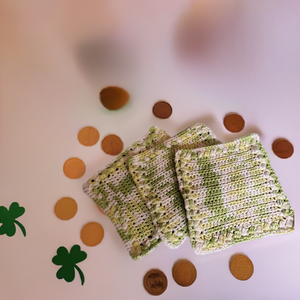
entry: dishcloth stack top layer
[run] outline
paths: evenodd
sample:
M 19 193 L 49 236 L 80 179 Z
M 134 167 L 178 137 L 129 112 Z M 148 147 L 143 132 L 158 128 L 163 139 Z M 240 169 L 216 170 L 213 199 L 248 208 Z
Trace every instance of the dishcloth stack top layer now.
M 117 231 L 124 243 L 127 250 L 132 258 L 136 260 L 146 255 L 161 243 L 157 229 L 153 223 L 148 209 L 144 201 L 139 194 L 135 184 L 129 172 L 127 163 L 128 159 L 134 155 L 142 152 L 153 147 L 157 144 L 164 141 L 169 138 L 168 134 L 157 127 L 151 127 L 148 133 L 143 136 L 140 140 L 129 147 L 114 160 L 103 169 L 94 174 L 83 186 L 83 190 L 105 213 L 115 226 Z
M 201 147 L 220 143 L 210 129 L 202 124 L 195 124 L 162 143 L 149 150 L 134 156 L 129 161 L 129 170 L 137 186 L 151 213 L 153 223 L 158 226 L 160 236 L 165 244 L 171 248 L 177 248 L 183 242 L 187 235 L 187 222 L 183 199 L 179 190 L 174 161 L 175 155 L 175 151 L 179 149 L 188 149 Z
M 257 134 L 252 134 L 231 142 L 199 149 L 177 151 L 175 161 L 179 184 L 185 203 L 190 240 L 193 248 L 197 254 L 204 254 L 224 249 L 235 244 L 271 235 L 291 232 L 294 228 L 294 213 L 273 169 Z

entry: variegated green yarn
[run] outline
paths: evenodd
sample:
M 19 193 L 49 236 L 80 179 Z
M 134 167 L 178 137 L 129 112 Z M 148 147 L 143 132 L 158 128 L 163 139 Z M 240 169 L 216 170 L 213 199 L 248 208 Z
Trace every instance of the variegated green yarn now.
M 168 134 L 164 131 L 155 126 L 150 128 L 149 132 L 138 141 L 128 148 L 104 168 L 92 176 L 83 186 L 83 190 L 105 213 L 115 226 L 117 231 L 124 243 L 127 250 L 132 258 L 137 260 L 149 253 L 161 243 L 161 241 L 156 227 L 153 223 L 148 209 L 145 202 L 141 197 L 133 180 L 128 170 L 128 159 L 134 155 L 150 149 L 159 143 L 164 141 L 169 138 Z
M 203 124 L 197 123 L 176 135 L 151 149 L 130 158 L 129 163 L 129 170 L 137 186 L 151 213 L 153 222 L 158 228 L 160 236 L 165 244 L 171 248 L 176 248 L 181 245 L 187 236 L 187 222 L 183 199 L 179 190 L 178 183 L 176 175 L 174 157 L 175 159 L 175 151 L 179 149 L 190 149 L 207 146 L 219 143 L 212 131 Z
M 185 204 L 191 245 L 197 254 L 204 254 L 224 249 L 238 243 L 248 241 L 266 236 L 292 232 L 294 228 L 294 212 L 272 168 L 266 152 L 263 147 L 257 134 L 252 134 L 231 142 L 198 149 L 177 151 L 175 156 L 176 168 L 180 188 Z

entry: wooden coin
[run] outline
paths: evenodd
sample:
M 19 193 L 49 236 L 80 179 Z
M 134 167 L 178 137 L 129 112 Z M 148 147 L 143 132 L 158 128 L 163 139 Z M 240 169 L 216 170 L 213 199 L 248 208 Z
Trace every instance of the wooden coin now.
M 100 136 L 98 130 L 93 127 L 86 127 L 82 129 L 81 129 L 78 134 L 78 139 L 81 144 L 85 146 L 91 146 L 95 145 L 98 141 Z
M 166 119 L 170 117 L 172 113 L 172 106 L 168 103 L 164 101 L 160 101 L 156 103 L 155 104 L 153 107 L 153 114 L 158 118 L 162 119 Z
M 292 144 L 287 140 L 283 138 L 279 138 L 274 141 L 272 145 L 272 149 L 276 156 L 277 156 L 284 159 L 288 158 L 292 156 L 294 152 L 294 148 Z
M 231 260 L 230 265 L 230 270 L 233 276 L 239 280 L 247 280 L 252 276 L 254 271 L 254 267 L 252 262 L 247 256 L 243 255 L 237 255 Z
M 77 204 L 75 200 L 69 197 L 64 197 L 57 201 L 56 205 L 55 206 L 55 213 L 58 218 L 62 220 L 68 220 L 72 218 L 76 215 L 78 207 L 77 208 Z
M 145 274 L 143 281 L 144 287 L 145 289 L 149 294 L 157 296 L 157 295 L 161 295 L 167 288 L 168 283 L 167 278 L 163 272 L 157 269 L 152 269 Z
M 98 209 L 101 213 L 105 215 L 104 211 L 97 205 L 96 205 Z
M 117 155 L 122 152 L 123 148 L 123 143 L 121 139 L 116 135 L 107 135 L 102 141 L 101 146 L 103 150 L 106 154 L 113 155 Z
M 180 285 L 181 286 L 186 287 L 192 285 L 195 281 L 197 276 L 197 272 L 195 267 L 190 261 L 186 260 L 182 260 L 180 261 L 174 265 L 173 270 L 173 277 L 176 283 Z
M 83 161 L 78 158 L 73 157 L 73 158 L 68 159 L 64 164 L 63 169 L 64 174 L 69 178 L 72 179 L 76 179 L 80 178 L 85 174 L 86 168 L 86 167 Z
M 224 125 L 227 130 L 234 133 L 239 132 L 244 128 L 245 124 L 243 117 L 236 113 L 230 113 L 226 115 L 224 119 Z
M 88 246 L 95 246 L 99 244 L 102 240 L 104 236 L 104 230 L 102 226 L 99 223 L 95 222 L 91 222 L 89 223 L 88 223 L 82 228 L 81 233 L 81 239 L 84 244 Z
M 100 92 L 100 100 L 104 107 L 110 110 L 116 110 L 122 108 L 129 100 L 129 93 L 124 89 L 120 87 L 114 86 L 108 86 L 110 87 L 103 88 Z

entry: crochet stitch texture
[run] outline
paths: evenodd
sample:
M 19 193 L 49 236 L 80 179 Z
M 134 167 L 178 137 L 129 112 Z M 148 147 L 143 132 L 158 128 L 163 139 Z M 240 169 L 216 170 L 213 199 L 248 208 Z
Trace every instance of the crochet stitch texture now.
M 198 149 L 177 151 L 175 160 L 180 190 L 184 199 L 188 223 L 189 234 L 192 247 L 197 254 L 204 254 L 224 249 L 235 244 L 271 235 L 286 233 L 294 231 L 294 212 L 271 165 L 266 152 L 263 147 L 257 134 L 252 134 L 225 144 L 216 145 Z
M 207 146 L 219 143 L 212 131 L 208 127 L 201 123 L 197 123 L 155 147 L 140 154 L 133 156 L 129 161 L 129 170 L 140 193 L 149 208 L 153 222 L 158 228 L 160 236 L 164 243 L 171 248 L 177 248 L 185 239 L 188 232 L 186 214 L 184 205 L 184 201 L 179 190 L 175 167 L 175 151 L 179 149 L 190 149 Z
M 164 131 L 154 125 L 140 140 L 129 147 L 103 169 L 94 174 L 89 180 L 84 183 L 83 190 L 105 213 L 114 225 L 124 244 L 131 257 L 136 260 L 148 254 L 161 243 L 157 229 L 153 223 L 148 209 L 144 201 L 139 194 L 136 186 L 128 170 L 127 160 L 134 155 L 150 149 L 159 143 L 164 141 L 169 138 L 168 134 Z

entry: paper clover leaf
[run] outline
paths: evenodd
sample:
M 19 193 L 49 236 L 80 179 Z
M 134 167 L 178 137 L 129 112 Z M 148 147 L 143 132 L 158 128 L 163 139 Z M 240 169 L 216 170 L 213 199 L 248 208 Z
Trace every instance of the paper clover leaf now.
M 56 276 L 59 279 L 65 279 L 65 281 L 70 282 L 74 280 L 75 276 L 75 269 L 77 270 L 80 276 L 81 280 L 81 284 L 83 285 L 85 280 L 83 272 L 81 270 L 76 264 L 86 259 L 88 257 L 87 256 L 86 252 L 80 250 L 80 246 L 79 245 L 75 245 L 71 248 L 70 252 L 70 254 L 66 248 L 62 246 L 57 249 L 57 255 L 53 257 L 52 262 L 56 265 L 61 265 L 62 267 L 57 271 Z
M 2 224 L 0 228 L 0 235 L 4 235 L 5 234 L 10 237 L 14 235 L 16 231 L 15 223 L 17 225 L 18 225 L 22 232 L 25 237 L 26 235 L 26 231 L 23 225 L 19 222 L 16 219 L 24 214 L 25 210 L 25 208 L 24 207 L 20 207 L 18 203 L 17 202 L 13 202 L 10 206 L 8 211 L 6 207 L 2 206 L 0 206 L 0 225 L 2 222 Z

